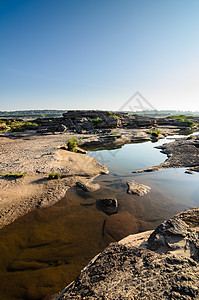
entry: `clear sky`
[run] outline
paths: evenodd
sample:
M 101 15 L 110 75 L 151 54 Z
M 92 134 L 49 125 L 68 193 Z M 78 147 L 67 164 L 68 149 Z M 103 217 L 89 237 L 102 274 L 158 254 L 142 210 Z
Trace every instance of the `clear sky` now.
M 193 0 L 0 0 L 0 110 L 47 109 L 101 109 L 118 110 L 137 90 L 157 109 L 199 110 L 199 0 Z

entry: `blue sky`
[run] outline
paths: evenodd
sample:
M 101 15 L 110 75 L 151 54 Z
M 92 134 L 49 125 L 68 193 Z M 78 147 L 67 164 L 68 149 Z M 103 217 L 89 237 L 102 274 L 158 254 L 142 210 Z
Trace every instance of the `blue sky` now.
M 199 110 L 199 16 L 199 0 L 193 0 L 105 0 L 0 0 L 0 110 L 45 109 L 103 109 L 118 110 L 137 90 L 157 109 Z

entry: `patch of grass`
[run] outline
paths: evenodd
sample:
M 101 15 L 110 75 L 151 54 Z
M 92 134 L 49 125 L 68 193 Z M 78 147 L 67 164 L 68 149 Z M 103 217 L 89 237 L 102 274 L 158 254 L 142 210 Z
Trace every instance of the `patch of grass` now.
M 147 133 L 152 135 L 154 137 L 158 137 L 161 131 L 162 130 L 157 129 L 153 129 L 147 132 Z
M 166 118 L 172 118 L 181 123 L 182 123 L 182 125 L 189 127 L 197 127 L 196 123 L 192 121 L 187 119 L 187 118 L 191 118 L 191 116 L 183 115 L 173 115 Z
M 197 127 L 196 123 L 190 120 L 185 120 L 186 125 L 190 127 L 195 127 L 196 126 Z
M 111 135 L 117 135 L 117 133 L 113 133 L 115 132 L 111 133 Z
M 176 119 L 181 118 L 190 118 L 194 116 L 184 115 L 172 115 L 165 118 L 178 118 Z
M 53 174 L 52 172 L 51 172 L 48 177 L 48 179 L 51 179 L 49 180 L 54 179 L 59 179 L 60 178 L 60 174 L 58 173 Z
M 96 118 L 98 119 L 91 119 L 90 121 L 95 124 L 102 123 L 104 120 L 100 118 Z
M 82 137 L 81 139 L 79 139 L 76 137 L 71 137 L 68 142 L 67 144 L 68 150 L 73 152 L 77 152 L 76 148 L 80 143 L 82 141 Z
M 33 129 L 39 125 L 37 123 L 29 122 L 12 122 L 12 123 L 8 125 L 11 127 L 11 131 L 16 132 L 22 132 L 26 130 L 30 130 Z
M 26 174 L 22 173 L 23 174 L 15 173 L 8 173 L 6 174 L 0 174 L 0 176 L 3 176 L 7 178 L 22 178 L 26 176 Z
M 110 112 L 109 111 L 109 116 L 116 118 L 118 118 L 120 117 L 115 114 Z

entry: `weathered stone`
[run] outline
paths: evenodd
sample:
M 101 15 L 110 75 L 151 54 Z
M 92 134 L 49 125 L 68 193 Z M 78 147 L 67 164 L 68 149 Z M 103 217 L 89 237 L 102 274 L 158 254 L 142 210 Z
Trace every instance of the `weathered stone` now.
M 192 263 L 189 259 L 181 257 L 176 258 L 173 254 L 161 255 L 131 246 L 120 245 L 116 243 L 109 246 L 91 262 L 89 266 L 82 271 L 78 278 L 59 295 L 55 300 L 74 299 L 109 299 L 113 300 L 126 299 L 174 299 L 173 296 L 178 296 L 178 299 L 198 299 L 199 283 L 199 266 Z
M 86 154 L 88 152 L 80 147 L 76 146 L 75 149 L 76 151 L 75 152 L 83 154 Z
M 185 222 L 180 219 L 176 218 L 175 219 L 171 219 L 165 222 L 158 226 L 154 232 L 153 232 L 149 238 L 148 243 L 148 248 L 152 250 L 156 250 L 163 246 L 168 246 L 169 249 L 168 243 L 169 244 L 170 242 L 170 237 L 173 236 L 177 236 L 181 238 L 183 238 L 186 236 L 188 227 L 189 227 Z
M 199 209 L 197 208 L 179 214 L 162 224 L 150 235 L 151 232 L 142 233 L 129 236 L 118 242 L 110 244 L 104 251 L 96 256 L 81 272 L 77 279 L 64 289 L 61 294 L 55 300 L 76 299 L 110 299 L 114 300 L 125 299 L 165 299 L 182 299 L 186 300 L 199 299 L 199 265 L 198 261 L 199 233 Z M 152 244 L 156 248 L 158 240 L 161 246 L 167 244 L 167 248 L 159 254 L 160 247 L 155 252 L 147 249 Z M 190 255 L 186 254 L 193 253 Z
M 84 191 L 89 192 L 93 192 L 100 189 L 100 185 L 98 183 L 94 183 L 96 184 L 89 182 L 90 183 L 86 183 L 78 181 L 76 184 L 77 186 L 81 187 Z
M 130 194 L 135 194 L 139 196 L 142 196 L 148 193 L 151 189 L 150 187 L 142 184 L 137 183 L 135 180 L 130 180 L 126 182 L 128 186 L 127 193 Z

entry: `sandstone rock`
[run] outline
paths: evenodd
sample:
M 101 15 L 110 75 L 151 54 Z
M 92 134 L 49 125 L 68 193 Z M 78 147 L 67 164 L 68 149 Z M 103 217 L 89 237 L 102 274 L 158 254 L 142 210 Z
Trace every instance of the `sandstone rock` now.
M 148 193 L 151 189 L 150 187 L 142 184 L 140 184 L 133 180 L 130 180 L 126 182 L 128 186 L 128 188 L 127 193 L 130 194 L 135 194 L 139 196 L 142 196 Z
M 185 300 L 198 299 L 199 281 L 199 266 L 193 261 L 187 258 L 177 257 L 172 254 L 165 255 L 165 254 L 160 255 L 147 250 L 137 248 L 130 246 L 119 245 L 117 242 L 109 246 L 99 255 L 93 260 L 89 266 L 82 271 L 78 278 L 59 295 L 55 300 L 86 299 L 108 299 L 113 300 L 126 299 L 183 299 Z
M 77 146 L 75 148 L 77 153 L 86 154 L 87 152 L 87 151 Z
M 193 259 L 199 262 L 199 209 L 195 209 L 178 215 L 157 227 L 155 231 L 151 234 L 148 240 L 148 248 L 151 250 L 158 250 L 158 252 L 166 253 L 167 251 L 171 251 L 176 254 L 185 256 Z M 195 228 L 190 228 L 190 224 L 192 227 L 194 226 Z
M 96 256 L 81 272 L 77 279 L 68 286 L 63 291 L 55 300 L 76 299 L 109 299 L 113 300 L 126 299 L 182 299 L 186 300 L 199 299 L 199 265 L 198 261 L 199 235 L 199 207 L 179 214 L 162 224 L 150 235 L 151 232 L 142 233 L 129 236 L 117 243 L 112 243 L 101 253 Z M 168 246 L 159 255 L 158 251 L 161 249 L 159 247 Z M 155 252 L 146 248 L 155 249 Z M 182 242 L 186 240 L 186 244 Z M 190 251 L 191 255 L 187 255 Z M 184 251 L 177 251 L 184 249 Z
M 75 184 L 80 187 L 85 191 L 88 192 L 93 192 L 100 189 L 100 185 L 97 183 L 93 184 L 95 183 L 84 183 L 79 181 Z

